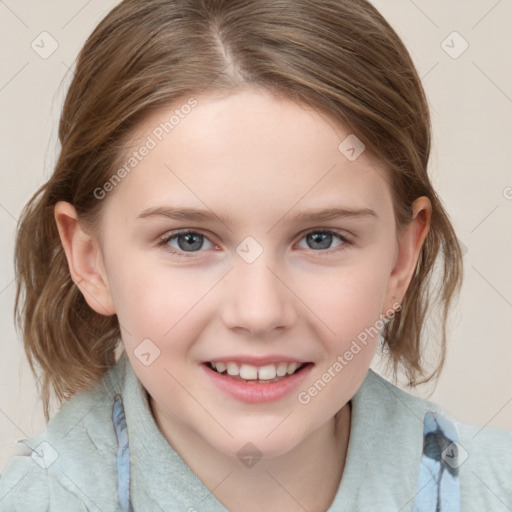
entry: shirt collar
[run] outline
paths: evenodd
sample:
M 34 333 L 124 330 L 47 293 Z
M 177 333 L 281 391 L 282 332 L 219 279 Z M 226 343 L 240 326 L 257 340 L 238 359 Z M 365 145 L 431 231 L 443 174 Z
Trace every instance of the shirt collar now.
M 352 401 L 351 431 L 344 470 L 339 488 L 329 512 L 338 512 L 368 509 L 378 495 L 383 510 L 394 509 L 399 510 L 415 498 L 423 441 L 423 419 L 425 411 L 421 401 L 402 391 L 370 369 Z M 130 445 L 132 489 L 132 501 L 135 510 L 187 510 L 191 509 L 223 512 L 227 510 L 206 487 L 169 444 L 158 428 L 150 410 L 147 393 L 133 371 L 125 353 L 118 363 L 123 366 L 124 378 L 123 396 Z

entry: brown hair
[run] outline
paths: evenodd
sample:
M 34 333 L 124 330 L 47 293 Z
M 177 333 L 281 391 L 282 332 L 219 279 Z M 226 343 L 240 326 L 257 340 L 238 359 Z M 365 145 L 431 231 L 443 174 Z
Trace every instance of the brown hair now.
M 439 375 L 445 356 L 447 314 L 462 281 L 462 255 L 452 225 L 427 175 L 431 143 L 430 115 L 423 88 L 408 52 L 394 30 L 368 1 L 360 0 L 125 0 L 110 12 L 92 33 L 78 56 L 75 73 L 65 101 L 59 125 L 60 155 L 52 177 L 35 193 L 23 210 L 16 242 L 15 258 L 17 281 L 15 320 L 22 331 L 25 348 L 33 372 L 39 377 L 44 408 L 47 419 L 52 392 L 60 402 L 95 383 L 115 361 L 115 350 L 121 335 L 117 316 L 102 316 L 91 309 L 72 280 L 53 215 L 54 204 L 61 200 L 73 204 L 83 222 L 98 227 L 103 203 L 92 193 L 112 176 L 129 135 L 146 115 L 187 95 L 257 86 L 309 106 L 348 127 L 389 169 L 397 226 L 401 227 L 411 220 L 411 203 L 420 196 L 429 197 L 433 210 L 430 229 L 401 309 L 384 327 L 385 347 L 396 376 L 398 367 L 404 369 L 411 387 Z M 440 308 L 441 350 L 435 370 L 426 378 L 422 360 L 426 314 L 435 304 Z M 433 283 L 435 262 L 440 262 L 440 284 Z

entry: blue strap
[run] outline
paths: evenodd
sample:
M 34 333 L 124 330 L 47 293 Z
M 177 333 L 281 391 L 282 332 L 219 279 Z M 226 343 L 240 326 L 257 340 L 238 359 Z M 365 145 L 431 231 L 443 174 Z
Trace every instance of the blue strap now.
M 424 428 L 423 449 L 419 474 L 418 487 L 415 506 L 411 512 L 461 512 L 460 498 L 459 465 L 464 461 L 460 455 L 461 447 L 458 443 L 458 434 L 454 423 L 443 415 L 436 412 L 426 412 L 424 419 Z
M 114 399 L 113 412 L 112 418 L 118 444 L 116 460 L 118 475 L 118 497 L 121 508 L 121 512 L 133 512 L 130 496 L 130 460 L 128 434 L 124 409 L 120 395 L 116 395 Z

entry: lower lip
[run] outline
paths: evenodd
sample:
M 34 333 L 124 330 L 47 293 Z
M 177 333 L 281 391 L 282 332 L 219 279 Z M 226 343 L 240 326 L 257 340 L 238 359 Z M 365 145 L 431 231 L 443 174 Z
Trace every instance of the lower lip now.
M 244 382 L 236 380 L 226 375 L 217 373 L 206 364 L 201 364 L 203 369 L 215 385 L 225 393 L 240 401 L 248 403 L 264 403 L 277 401 L 287 396 L 297 389 L 311 371 L 313 364 L 309 363 L 298 372 L 285 378 L 277 382 L 271 383 Z

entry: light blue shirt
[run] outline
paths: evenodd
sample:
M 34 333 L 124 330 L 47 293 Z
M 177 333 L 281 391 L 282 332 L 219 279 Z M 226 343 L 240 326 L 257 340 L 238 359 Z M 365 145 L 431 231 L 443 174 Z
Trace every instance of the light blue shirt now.
M 227 510 L 206 487 L 166 441 L 153 419 L 144 390 L 124 353 L 120 360 L 92 390 L 77 394 L 54 416 L 41 436 L 23 442 L 32 450 L 31 455 L 13 457 L 0 480 L 0 512 L 130 512 L 223 512 Z M 370 369 L 362 385 L 352 399 L 352 414 L 350 438 L 344 471 L 338 491 L 328 512 L 510 512 L 512 508 L 512 432 L 496 428 L 471 426 L 457 422 L 439 406 L 402 391 Z

